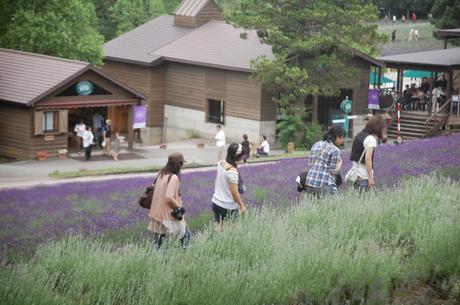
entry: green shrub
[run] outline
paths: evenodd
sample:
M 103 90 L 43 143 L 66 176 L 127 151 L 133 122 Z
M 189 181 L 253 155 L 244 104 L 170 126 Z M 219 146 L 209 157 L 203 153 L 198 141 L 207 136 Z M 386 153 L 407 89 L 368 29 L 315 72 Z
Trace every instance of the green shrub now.
M 321 125 L 308 123 L 308 113 L 302 109 L 298 109 L 292 110 L 283 113 L 280 120 L 276 125 L 277 133 L 277 137 L 282 146 L 287 147 L 288 142 L 295 142 L 295 149 L 309 149 L 314 143 L 320 139 L 321 135 Z
M 369 193 L 362 196 L 352 191 L 336 196 L 321 199 L 307 198 L 294 207 L 279 209 L 263 209 L 228 225 L 223 233 L 214 232 L 211 228 L 196 235 L 190 248 L 185 251 L 179 248 L 176 240 L 167 243 L 162 251 L 156 251 L 150 242 L 105 242 L 98 239 L 70 237 L 65 240 L 47 244 L 40 248 L 33 259 L 11 266 L 2 266 L 0 274 L 0 300 L 5 304 L 230 304 L 364 304 L 389 304 L 393 283 L 453 278 L 449 285 L 458 297 L 458 277 L 460 273 L 460 212 L 458 201 L 460 194 L 459 185 L 443 178 L 426 177 L 406 180 L 400 187 L 379 193 Z

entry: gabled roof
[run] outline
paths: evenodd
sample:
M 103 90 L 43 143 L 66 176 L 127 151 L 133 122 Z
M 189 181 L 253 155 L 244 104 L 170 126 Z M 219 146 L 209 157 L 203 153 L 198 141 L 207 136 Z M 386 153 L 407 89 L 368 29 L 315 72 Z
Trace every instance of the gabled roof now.
M 460 67 L 460 48 L 452 48 L 448 49 L 444 49 L 429 51 L 409 53 L 389 56 L 380 57 L 379 60 L 383 61 L 390 67 L 397 66 L 409 68 L 433 69 L 437 69 L 456 68 Z
M 174 16 L 160 16 L 104 44 L 103 49 L 104 49 L 105 59 L 145 65 L 152 65 L 161 58 L 151 53 L 152 52 L 193 31 L 193 28 L 179 27 L 174 26 Z
M 187 63 L 218 68 L 248 72 L 251 72 L 250 61 L 261 56 L 273 57 L 271 46 L 261 43 L 255 31 L 250 30 L 246 31 L 247 35 L 247 39 L 242 39 L 240 35 L 244 31 L 222 21 L 212 20 L 203 25 L 192 32 L 157 50 L 150 54 L 161 57 L 165 60 L 177 62 Z
M 173 14 L 177 15 L 196 17 L 198 14 L 201 10 L 210 0 L 182 0 L 181 4 L 180 4 Z
M 126 90 L 130 92 L 138 98 L 145 99 L 142 95 L 91 66 L 89 63 L 44 55 L 0 48 L 0 101 L 6 101 L 26 106 L 30 106 L 42 99 L 63 85 L 87 71 L 91 70 L 108 79 L 113 83 L 122 87 Z

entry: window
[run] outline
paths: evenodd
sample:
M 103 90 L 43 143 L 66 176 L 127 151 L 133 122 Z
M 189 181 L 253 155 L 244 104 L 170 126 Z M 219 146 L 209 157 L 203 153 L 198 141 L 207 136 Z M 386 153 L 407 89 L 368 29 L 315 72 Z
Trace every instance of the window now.
M 57 132 L 58 128 L 57 129 L 57 124 L 58 112 L 56 111 L 46 111 L 48 112 L 43 112 L 43 129 L 42 127 L 43 132 Z
M 220 124 L 224 124 L 225 120 L 224 113 L 224 101 L 222 100 L 218 100 L 208 99 L 208 111 L 207 120 L 208 122 Z

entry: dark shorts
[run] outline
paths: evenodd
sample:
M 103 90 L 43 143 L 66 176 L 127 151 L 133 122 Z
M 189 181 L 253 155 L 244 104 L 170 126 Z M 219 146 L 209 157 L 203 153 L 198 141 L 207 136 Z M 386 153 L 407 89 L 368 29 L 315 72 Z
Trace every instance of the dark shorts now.
M 230 218 L 234 218 L 238 216 L 239 212 L 239 209 L 229 210 L 219 206 L 214 203 L 212 203 L 212 209 L 214 213 L 214 221 L 217 223 L 219 223 L 226 220 Z
M 369 185 L 369 180 L 356 180 L 353 184 L 353 188 L 358 191 L 359 191 L 360 195 L 364 190 L 366 192 L 370 190 Z

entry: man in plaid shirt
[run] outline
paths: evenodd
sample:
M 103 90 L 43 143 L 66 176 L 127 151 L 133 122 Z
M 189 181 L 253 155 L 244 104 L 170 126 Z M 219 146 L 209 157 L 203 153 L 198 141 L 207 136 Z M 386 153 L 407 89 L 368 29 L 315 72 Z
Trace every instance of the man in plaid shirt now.
M 343 163 L 340 157 L 340 150 L 338 147 L 344 144 L 345 130 L 339 126 L 333 126 L 325 136 L 323 141 L 320 141 L 314 144 L 312 148 L 308 159 L 310 167 L 305 183 L 307 192 L 316 194 L 333 193 L 337 192 L 337 187 L 335 183 L 335 176 Z

